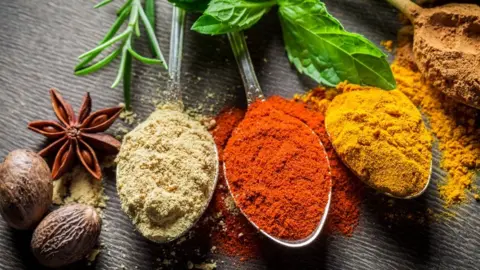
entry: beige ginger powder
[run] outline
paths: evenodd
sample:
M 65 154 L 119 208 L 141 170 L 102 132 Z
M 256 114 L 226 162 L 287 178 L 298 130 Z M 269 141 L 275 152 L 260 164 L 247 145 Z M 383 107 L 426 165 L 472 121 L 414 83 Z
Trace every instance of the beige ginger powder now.
M 122 208 L 132 220 L 142 235 L 155 242 L 164 242 L 174 239 L 192 226 L 202 213 L 213 191 L 213 184 L 218 168 L 214 141 L 205 127 L 182 112 L 171 107 L 164 107 L 156 110 L 143 122 L 125 136 L 119 153 L 117 157 L 117 190 L 122 204 Z

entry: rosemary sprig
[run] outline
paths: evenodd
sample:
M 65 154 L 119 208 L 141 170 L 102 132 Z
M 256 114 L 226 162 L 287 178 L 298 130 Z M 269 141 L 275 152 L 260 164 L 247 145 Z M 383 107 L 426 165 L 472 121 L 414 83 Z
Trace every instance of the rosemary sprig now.
M 167 69 L 167 65 L 159 46 L 153 27 L 155 22 L 154 1 L 150 0 L 145 0 L 145 11 L 140 0 L 127 0 L 121 8 L 117 12 L 117 18 L 98 46 L 84 53 L 78 57 L 80 61 L 74 69 L 76 75 L 86 75 L 96 71 L 107 65 L 120 55 L 121 59 L 116 78 L 111 87 L 115 88 L 123 78 L 124 96 L 126 107 L 129 110 L 131 102 L 130 96 L 131 90 L 132 64 L 132 57 L 145 64 L 162 65 Z M 140 36 L 139 22 L 141 21 L 146 31 L 147 35 L 154 58 L 146 57 L 141 55 L 133 49 L 132 44 L 135 38 Z M 120 46 L 114 50 L 108 55 L 95 63 L 91 63 L 102 51 L 119 42 Z M 112 2 L 114 0 L 104 0 L 94 6 L 97 8 L 104 6 Z M 128 19 L 128 24 L 125 30 L 119 34 L 117 33 L 124 22 Z

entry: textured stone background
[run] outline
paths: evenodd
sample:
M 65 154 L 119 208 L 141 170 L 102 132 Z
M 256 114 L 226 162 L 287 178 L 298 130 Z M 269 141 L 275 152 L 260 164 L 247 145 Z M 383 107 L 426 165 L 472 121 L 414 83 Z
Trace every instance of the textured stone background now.
M 115 75 L 118 61 L 96 74 L 85 77 L 75 77 L 72 73 L 78 55 L 91 48 L 100 40 L 115 18 L 115 7 L 120 6 L 120 1 L 99 10 L 93 10 L 94 0 L 63 1 L 59 0 L 32 1 L 28 0 L 2 0 L 0 6 L 0 157 L 17 148 L 41 149 L 44 138 L 26 130 L 27 121 L 54 118 L 47 92 L 49 88 L 56 87 L 77 108 L 85 91 L 91 91 L 95 109 L 116 105 L 122 101 L 122 89 L 109 89 Z M 263 259 L 245 262 L 219 255 L 179 257 L 176 268 L 185 269 L 188 260 L 201 262 L 208 258 L 218 260 L 219 269 L 308 269 L 425 269 L 479 269 L 480 226 L 478 202 L 456 208 L 457 216 L 449 221 L 421 226 L 416 222 L 406 218 L 396 222 L 385 221 L 385 214 L 391 212 L 382 196 L 369 192 L 363 205 L 361 222 L 353 237 L 348 239 L 341 236 L 322 237 L 308 248 L 292 250 L 277 247 L 269 242 L 265 243 Z M 232 54 L 225 36 L 215 37 L 203 36 L 188 30 L 185 37 L 185 51 L 183 65 L 184 100 L 188 107 L 207 114 L 214 114 L 227 105 L 245 106 L 245 98 Z M 110 199 L 104 214 L 104 227 L 101 238 L 104 248 L 95 263 L 89 268 L 83 263 L 75 264 L 71 269 L 135 269 L 155 269 L 162 265 L 157 259 L 163 259 L 161 247 L 145 240 L 136 232 L 127 217 L 121 211 L 115 188 L 114 171 L 107 171 L 104 181 Z M 297 74 L 289 64 L 283 48 L 280 26 L 274 9 L 259 24 L 247 32 L 249 46 L 260 82 L 267 97 L 275 94 L 290 98 L 295 93 L 305 91 L 315 84 L 309 79 Z M 327 0 L 326 4 L 331 12 L 350 30 L 362 33 L 377 44 L 383 39 L 394 39 L 398 25 L 395 10 L 380 0 Z M 141 120 L 153 109 L 152 98 L 161 98 L 167 73 L 158 67 L 148 66 L 135 62 L 133 82 L 133 105 Z M 0 218 L 0 269 L 41 269 L 29 252 L 30 233 L 11 230 Z M 411 213 L 422 213 L 427 209 L 440 210 L 442 206 L 435 187 L 445 174 L 438 169 L 438 154 L 436 150 L 434 175 L 427 194 L 413 201 L 396 203 L 399 209 L 407 209 Z M 157 1 L 157 32 L 163 52 L 168 56 L 168 46 L 171 8 L 165 0 Z M 190 249 L 205 248 L 201 244 L 189 243 Z M 139 50 L 147 54 L 147 48 L 139 41 Z M 190 14 L 187 21 L 190 27 L 196 16 Z M 122 125 L 119 120 L 115 127 Z

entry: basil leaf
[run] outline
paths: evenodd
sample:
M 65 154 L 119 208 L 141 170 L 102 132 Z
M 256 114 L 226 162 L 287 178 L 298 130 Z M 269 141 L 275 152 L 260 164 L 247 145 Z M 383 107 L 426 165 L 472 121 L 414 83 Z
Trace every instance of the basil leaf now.
M 215 35 L 238 31 L 248 29 L 260 20 L 262 16 L 268 12 L 272 6 L 276 5 L 276 0 L 265 1 L 259 0 L 212 0 L 209 4 L 203 15 L 193 24 L 192 29 L 200 33 Z
M 330 86 L 334 86 L 343 81 L 363 85 L 370 85 L 389 90 L 395 88 L 396 84 L 385 54 L 366 38 L 358 34 L 346 32 L 340 22 L 327 12 L 325 5 L 317 0 L 279 0 L 279 12 L 287 54 L 289 59 L 295 66 L 300 73 L 305 74 L 320 83 Z
M 178 7 L 183 9 L 187 11 L 191 11 L 202 12 L 206 9 L 210 0 L 167 0 L 171 3 Z
M 232 27 L 225 23 L 223 23 L 211 16 L 207 15 L 204 15 L 197 19 L 197 20 L 192 27 L 192 29 L 200 33 L 214 35 L 224 34 L 225 33 L 239 31 L 234 27 Z

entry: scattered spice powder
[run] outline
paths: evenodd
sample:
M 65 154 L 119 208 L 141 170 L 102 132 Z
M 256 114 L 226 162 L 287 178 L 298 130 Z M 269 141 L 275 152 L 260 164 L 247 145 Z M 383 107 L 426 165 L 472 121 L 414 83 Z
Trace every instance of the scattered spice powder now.
M 392 52 L 393 48 L 393 41 L 391 40 L 384 40 L 380 43 L 388 52 Z
M 329 165 L 324 148 L 320 144 L 318 139 L 305 124 L 298 119 L 274 108 L 275 99 L 267 102 L 258 101 L 251 104 L 246 116 L 233 133 L 225 149 L 225 165 L 227 169 L 227 178 L 236 203 L 243 211 L 257 226 L 273 236 L 284 239 L 302 239 L 307 237 L 315 230 L 325 209 L 331 185 Z
M 424 81 L 421 74 L 410 67 L 413 65 L 413 54 L 409 53 L 405 53 L 401 55 L 397 55 L 397 60 L 392 66 L 392 70 L 397 81 L 397 88 L 404 93 L 428 116 L 430 126 L 432 130 L 439 142 L 439 146 L 442 153 L 441 167 L 447 171 L 448 175 L 446 181 L 440 187 L 440 194 L 445 201 L 447 206 L 456 203 L 465 202 L 467 199 L 467 189 L 476 193 L 477 189 L 474 180 L 476 173 L 474 172 L 480 168 L 480 128 L 478 124 L 479 111 L 454 101 L 443 94 Z M 407 42 L 402 48 L 403 52 L 412 50 L 412 44 Z
M 73 203 L 77 203 L 86 204 L 95 207 L 100 213 L 102 208 L 105 208 L 108 198 L 104 193 L 103 181 L 100 181 L 96 179 L 91 175 L 81 166 L 75 166 L 71 172 L 65 174 L 60 178 L 53 182 L 54 189 L 53 190 L 53 203 L 57 205 L 61 205 Z
M 259 243 L 258 232 L 240 212 L 236 206 L 227 188 L 223 170 L 219 170 L 218 184 L 211 204 L 206 215 L 214 217 L 214 221 L 221 226 L 212 226 L 212 245 L 216 247 L 219 252 L 226 255 L 239 257 L 243 260 L 254 258 L 259 256 Z M 217 146 L 219 157 L 219 166 L 223 169 L 223 151 L 232 132 L 244 116 L 244 111 L 238 108 L 224 109 L 215 119 L 216 125 L 211 133 Z

